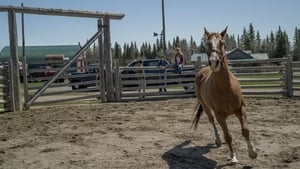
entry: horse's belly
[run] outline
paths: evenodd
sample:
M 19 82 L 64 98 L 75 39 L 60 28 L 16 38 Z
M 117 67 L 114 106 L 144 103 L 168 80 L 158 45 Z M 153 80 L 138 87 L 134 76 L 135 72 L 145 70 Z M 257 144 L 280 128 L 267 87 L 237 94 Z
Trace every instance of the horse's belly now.
M 204 95 L 206 96 L 202 95 L 202 101 L 207 107 L 215 112 L 225 113 L 228 114 L 232 114 L 236 112 L 241 108 L 242 102 L 242 98 L 241 98 L 237 96 L 228 94 L 223 96 L 213 96 L 212 94 L 205 92 L 208 94 Z

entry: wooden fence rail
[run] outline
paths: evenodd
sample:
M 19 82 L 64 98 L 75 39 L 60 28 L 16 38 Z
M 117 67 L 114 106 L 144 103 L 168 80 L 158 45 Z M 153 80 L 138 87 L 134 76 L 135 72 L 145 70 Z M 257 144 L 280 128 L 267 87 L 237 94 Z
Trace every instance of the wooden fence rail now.
M 292 81 L 293 82 L 292 87 L 293 85 L 292 89 L 293 87 L 294 96 L 297 95 L 295 96 L 300 96 L 300 61 L 296 61 L 298 62 L 293 62 L 292 65 L 293 78 Z
M 10 89 L 9 86 L 9 74 L 8 65 L 0 65 L 0 113 L 3 112 L 10 111 L 10 103 L 11 103 L 9 99 L 10 99 L 9 94 Z
M 244 61 L 234 61 L 230 62 L 231 69 L 237 77 L 241 84 L 242 90 L 244 95 L 249 96 L 288 96 L 288 87 L 287 74 L 288 70 L 287 63 L 288 63 L 286 58 L 281 59 L 271 59 L 264 61 L 266 62 L 260 61 L 248 61 L 250 62 Z

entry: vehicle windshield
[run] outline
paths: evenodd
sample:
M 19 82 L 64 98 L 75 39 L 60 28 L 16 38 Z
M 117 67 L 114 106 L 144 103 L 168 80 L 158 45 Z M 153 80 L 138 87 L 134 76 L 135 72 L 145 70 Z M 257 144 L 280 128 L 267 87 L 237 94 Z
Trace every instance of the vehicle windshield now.
M 159 60 L 157 59 L 153 59 L 155 60 L 144 60 L 143 62 L 143 66 L 158 66 L 159 62 Z M 128 66 L 129 67 L 136 67 L 140 66 L 140 61 L 134 60 L 136 61 L 131 62 Z

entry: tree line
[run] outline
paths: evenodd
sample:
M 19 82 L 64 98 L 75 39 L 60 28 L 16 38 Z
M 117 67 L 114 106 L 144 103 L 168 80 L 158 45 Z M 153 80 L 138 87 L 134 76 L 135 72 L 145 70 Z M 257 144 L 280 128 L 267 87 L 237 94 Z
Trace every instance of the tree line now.
M 226 44 L 226 50 L 230 51 L 238 47 L 243 50 L 249 50 L 253 53 L 267 53 L 270 58 L 276 58 L 287 57 L 287 55 L 291 55 L 295 61 L 300 61 L 300 29 L 296 27 L 295 30 L 294 36 L 292 41 L 290 41 L 286 31 L 282 30 L 280 26 L 276 32 L 271 31 L 265 38 L 261 37 L 259 30 L 256 30 L 251 22 L 248 27 L 249 28 L 244 27 L 242 35 L 237 37 L 233 34 L 229 35 L 227 34 L 225 38 Z M 112 47 L 113 59 L 119 59 L 120 65 L 127 65 L 131 61 L 135 59 L 148 59 L 159 58 L 163 53 L 163 44 L 161 38 L 157 38 L 155 43 L 144 42 L 139 48 L 135 42 L 124 43 L 122 47 L 117 41 Z M 206 49 L 205 34 L 203 34 L 199 46 L 196 42 L 192 36 L 191 36 L 189 40 L 183 38 L 182 39 L 178 36 L 167 42 L 166 49 L 166 56 L 169 61 L 173 62 L 173 57 L 175 54 L 175 48 L 177 47 L 181 48 L 185 56 L 185 63 L 190 65 L 191 56 L 195 53 L 205 53 Z M 94 57 L 97 53 L 97 48 L 94 44 L 94 47 L 89 49 L 86 53 L 87 57 L 90 58 Z

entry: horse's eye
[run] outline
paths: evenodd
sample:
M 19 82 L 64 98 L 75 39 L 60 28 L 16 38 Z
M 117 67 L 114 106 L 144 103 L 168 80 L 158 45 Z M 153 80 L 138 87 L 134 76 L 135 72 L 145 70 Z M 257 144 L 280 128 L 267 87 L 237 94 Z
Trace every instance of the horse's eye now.
M 219 44 L 221 48 L 223 45 L 226 50 L 226 46 L 224 42 L 224 41 L 220 41 Z

